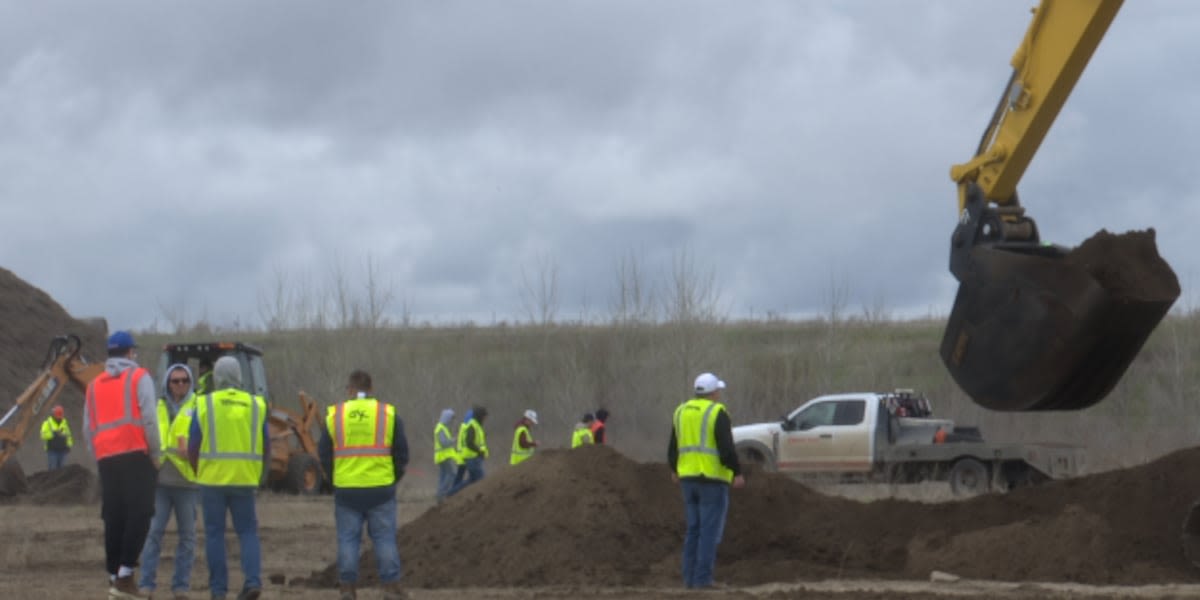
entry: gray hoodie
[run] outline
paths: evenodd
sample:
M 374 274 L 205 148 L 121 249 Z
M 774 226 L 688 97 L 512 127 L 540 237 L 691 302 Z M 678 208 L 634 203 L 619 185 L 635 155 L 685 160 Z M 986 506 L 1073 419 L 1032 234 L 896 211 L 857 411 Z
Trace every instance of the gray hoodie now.
M 156 461 L 160 459 L 161 451 L 161 443 L 157 420 L 157 400 L 153 378 L 149 373 L 138 381 L 136 398 L 142 417 L 142 424 L 151 457 Z M 124 357 L 109 357 L 105 364 L 105 372 L 111 376 L 118 376 L 127 369 L 140 367 L 135 361 Z M 84 410 L 83 419 L 83 433 L 89 450 L 94 457 L 95 453 L 92 443 L 90 418 L 88 410 Z
M 193 397 L 195 381 L 189 368 L 185 364 L 177 363 L 168 367 L 161 383 L 161 401 L 166 405 L 169 417 L 173 422 L 184 405 Z M 178 488 L 198 488 L 197 484 L 188 480 L 179 470 L 177 466 L 171 460 L 163 460 L 160 467 L 157 485 Z M 181 371 L 187 374 L 190 381 L 186 394 L 180 403 L 175 401 L 170 391 L 169 379 L 174 371 Z M 167 444 L 174 445 L 174 441 L 168 440 Z M 186 447 L 183 453 L 186 461 Z

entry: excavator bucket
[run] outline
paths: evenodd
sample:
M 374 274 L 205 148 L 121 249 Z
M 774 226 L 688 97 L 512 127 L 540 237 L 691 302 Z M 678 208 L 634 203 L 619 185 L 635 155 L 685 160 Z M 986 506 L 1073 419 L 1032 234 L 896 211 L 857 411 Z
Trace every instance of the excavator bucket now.
M 1180 293 L 1176 275 L 1158 254 L 1153 229 L 1116 235 L 1101 231 L 1074 249 L 1031 243 L 1011 242 L 967 244 L 952 252 L 952 270 L 961 282 L 941 345 L 940 355 L 958 385 L 979 405 L 997 411 L 1081 410 L 1101 401 L 1113 388 Z

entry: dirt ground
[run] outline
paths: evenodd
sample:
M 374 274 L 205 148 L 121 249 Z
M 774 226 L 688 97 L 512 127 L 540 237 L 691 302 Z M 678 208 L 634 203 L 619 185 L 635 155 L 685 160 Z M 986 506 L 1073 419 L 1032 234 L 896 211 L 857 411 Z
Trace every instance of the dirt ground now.
M 758 474 L 733 495 L 730 517 L 718 564 L 718 578 L 731 587 L 702 595 L 709 598 L 1137 598 L 1200 597 L 1200 577 L 1179 549 L 1180 524 L 1200 485 L 1200 450 L 1186 450 L 1140 467 L 968 500 L 937 502 L 885 499 L 862 501 L 820 493 L 784 477 Z M 519 468 L 502 470 L 438 507 L 431 504 L 429 482 L 417 475 L 400 485 L 399 532 L 406 581 L 414 598 L 572 598 L 587 596 L 620 600 L 695 595 L 678 587 L 676 571 L 682 532 L 679 493 L 661 464 L 635 463 L 607 447 L 540 453 Z M 30 473 L 30 493 L 0 504 L 0 531 L 9 542 L 0 549 L 0 597 L 45 598 L 100 598 L 104 592 L 102 530 L 91 471 L 80 468 L 62 474 Z M 334 530 L 330 497 L 296 497 L 263 493 L 258 500 L 267 598 L 336 598 Z M 379 598 L 369 553 L 364 558 L 362 598 Z M 206 597 L 206 565 L 200 550 L 193 572 L 194 597 Z M 168 580 L 176 536 L 169 532 L 158 581 Z M 956 582 L 930 582 L 934 570 L 962 577 Z M 236 545 L 230 533 L 226 544 L 236 557 Z

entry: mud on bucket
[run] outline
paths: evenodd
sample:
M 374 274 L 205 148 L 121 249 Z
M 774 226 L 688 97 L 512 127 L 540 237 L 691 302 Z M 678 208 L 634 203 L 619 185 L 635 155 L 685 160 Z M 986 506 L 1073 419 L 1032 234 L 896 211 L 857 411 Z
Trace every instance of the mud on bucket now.
M 983 244 L 972 247 L 941 345 L 941 358 L 960 387 L 977 403 L 989 409 L 1006 411 L 1079 410 L 1095 404 L 1110 392 L 1180 293 L 1177 278 L 1165 261 L 1157 253 L 1153 229 L 1116 235 L 1101 231 L 1073 250 L 1035 244 Z
M 1194 566 L 1200 567 L 1200 499 L 1192 504 L 1184 520 L 1182 529 L 1181 538 L 1182 545 L 1185 556 Z

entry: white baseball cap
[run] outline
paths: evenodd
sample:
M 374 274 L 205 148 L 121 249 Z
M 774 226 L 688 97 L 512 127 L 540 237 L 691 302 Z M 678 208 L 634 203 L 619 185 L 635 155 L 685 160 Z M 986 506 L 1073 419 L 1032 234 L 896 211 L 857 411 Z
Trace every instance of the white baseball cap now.
M 721 380 L 714 374 L 706 372 L 699 375 L 695 380 L 694 388 L 696 394 L 708 394 L 726 387 L 725 382 Z
M 538 416 L 536 411 L 530 409 L 524 412 L 524 417 L 530 421 L 534 424 L 538 424 Z

